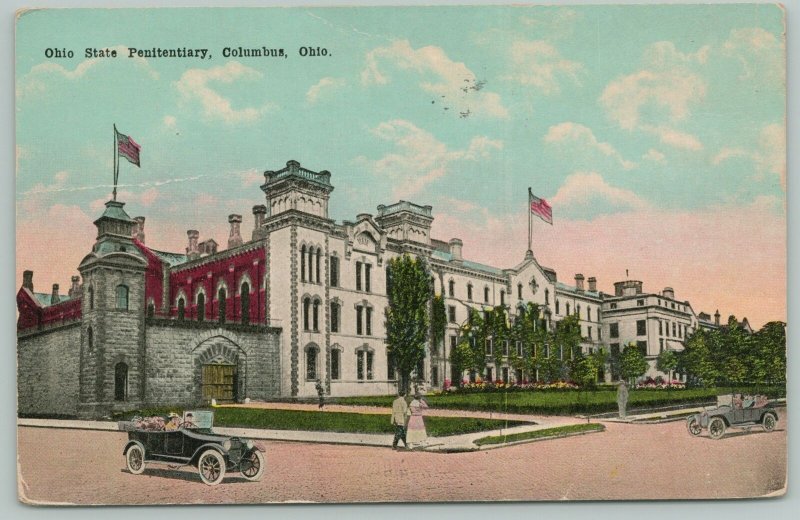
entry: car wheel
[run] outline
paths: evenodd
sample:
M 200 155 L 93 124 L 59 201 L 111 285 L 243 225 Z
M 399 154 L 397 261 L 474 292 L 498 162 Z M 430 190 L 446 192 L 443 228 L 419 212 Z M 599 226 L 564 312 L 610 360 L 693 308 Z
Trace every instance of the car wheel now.
M 244 456 L 240 463 L 240 471 L 243 477 L 251 481 L 260 481 L 263 475 L 265 467 L 265 461 L 264 457 L 260 451 L 255 449 L 248 454 Z
M 720 439 L 724 435 L 726 427 L 723 419 L 719 417 L 715 417 L 711 419 L 708 428 L 710 437 L 714 439 Z
M 222 481 L 225 475 L 226 468 L 224 459 L 220 453 L 213 449 L 209 449 L 202 453 L 198 461 L 198 469 L 201 480 L 206 484 L 211 485 L 217 485 Z
M 126 461 L 127 469 L 133 474 L 140 474 L 145 470 L 144 451 L 141 446 L 134 444 L 128 450 L 126 454 Z
M 691 417 L 687 422 L 687 429 L 691 435 L 696 436 L 700 435 L 702 431 L 702 427 L 697 417 Z
M 771 432 L 775 429 L 776 421 L 775 416 L 770 413 L 766 413 L 762 420 L 762 426 L 766 432 Z

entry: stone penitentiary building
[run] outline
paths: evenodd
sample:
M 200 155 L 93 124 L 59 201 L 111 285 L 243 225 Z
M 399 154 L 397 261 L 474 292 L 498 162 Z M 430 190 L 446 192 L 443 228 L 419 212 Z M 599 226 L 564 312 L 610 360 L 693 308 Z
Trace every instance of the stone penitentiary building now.
M 104 213 L 95 221 L 97 237 L 78 267 L 67 294 L 35 292 L 32 272 L 26 271 L 18 295 L 18 413 L 96 416 L 144 405 L 201 404 L 211 400 L 230 401 L 313 397 L 317 378 L 322 380 L 329 396 L 390 394 L 396 392 L 396 374 L 385 344 L 386 270 L 389 259 L 407 252 L 425 259 L 431 268 L 436 292 L 444 295 L 449 324 L 444 346 L 430 350 L 417 375 L 439 388 L 445 380 L 464 376 L 453 373 L 448 358 L 469 310 L 505 305 L 514 310 L 528 302 L 540 304 L 549 327 L 569 314 L 578 314 L 587 352 L 603 344 L 615 350 L 631 342 L 638 343 L 654 366 L 656 356 L 664 349 L 682 350 L 684 338 L 699 326 L 715 327 L 707 314 L 700 321 L 687 301 L 677 301 L 671 288 L 652 294 L 644 293 L 642 282 L 630 280 L 615 283 L 614 295 L 598 292 L 596 278 L 576 274 L 572 285 L 558 281 L 555 271 L 539 264 L 531 251 L 515 266 L 504 269 L 465 260 L 460 239 L 442 241 L 431 237 L 432 208 L 402 201 L 339 223 L 328 217 L 328 202 L 333 189 L 329 171 L 313 172 L 290 160 L 282 170 L 265 172 L 266 205 L 253 206 L 254 229 L 246 240 L 241 233 L 242 216 L 230 215 L 230 235 L 223 251 L 212 238 L 201 242 L 197 230 L 189 230 L 185 253 L 152 250 L 145 244 L 144 217 L 130 218 L 121 202 L 107 201 Z M 533 374 L 518 373 L 505 364 L 490 364 L 484 378 L 510 381 L 536 378 Z M 490 348 L 517 348 L 509 345 L 486 345 Z

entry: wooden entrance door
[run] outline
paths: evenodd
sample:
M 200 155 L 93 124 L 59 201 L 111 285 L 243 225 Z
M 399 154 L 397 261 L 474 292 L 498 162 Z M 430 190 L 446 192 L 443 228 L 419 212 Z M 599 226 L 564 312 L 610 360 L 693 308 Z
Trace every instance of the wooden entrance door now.
M 207 364 L 202 366 L 202 396 L 204 402 L 210 402 L 212 398 L 219 401 L 234 401 L 236 397 L 236 366 L 223 364 Z

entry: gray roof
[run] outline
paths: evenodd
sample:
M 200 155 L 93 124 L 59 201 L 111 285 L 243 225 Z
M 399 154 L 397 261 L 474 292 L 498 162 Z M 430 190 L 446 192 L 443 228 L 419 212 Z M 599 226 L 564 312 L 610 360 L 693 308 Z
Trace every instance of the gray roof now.
M 47 307 L 51 305 L 51 293 L 41 293 L 35 292 L 33 294 L 37 302 L 43 307 Z M 59 295 L 59 303 L 60 303 L 73 299 L 68 295 Z
M 466 260 L 463 260 L 461 264 L 465 268 L 484 272 L 498 276 L 504 276 L 505 274 L 502 269 Z M 449 252 L 444 252 L 436 249 L 431 252 L 433 258 L 449 262 L 453 259 Z
M 110 201 L 106 203 L 106 208 L 101 218 L 105 217 L 130 222 L 134 222 L 134 220 L 127 214 L 123 208 L 124 204 L 119 202 L 114 201 Z
M 398 202 L 389 206 L 383 205 L 379 205 L 377 208 L 379 217 L 382 217 L 403 211 L 407 211 L 422 216 L 432 218 L 432 207 L 428 205 L 422 206 L 407 201 L 401 200 Z
M 167 263 L 170 267 L 184 263 L 188 261 L 188 258 L 186 254 L 167 252 L 150 249 L 150 251 L 154 254 L 163 262 Z
M 600 293 L 598 292 L 587 291 L 585 290 L 579 292 L 577 288 L 573 286 L 568 285 L 561 282 L 556 282 L 555 284 L 556 290 L 566 292 L 585 295 L 589 297 L 596 298 L 600 298 Z
M 301 179 L 315 183 L 319 185 L 332 188 L 330 181 L 330 172 L 324 170 L 317 172 L 301 167 L 300 163 L 294 160 L 287 161 L 286 167 L 277 171 L 265 171 L 266 182 L 264 186 L 266 186 L 287 178 L 296 178 Z

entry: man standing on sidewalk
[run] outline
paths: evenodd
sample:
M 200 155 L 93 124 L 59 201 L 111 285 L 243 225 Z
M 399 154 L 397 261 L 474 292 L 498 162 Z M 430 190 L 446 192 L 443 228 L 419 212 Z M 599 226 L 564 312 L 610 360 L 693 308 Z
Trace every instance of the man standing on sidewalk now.
M 628 398 L 628 390 L 626 384 L 624 380 L 620 380 L 617 393 L 617 399 L 619 414 L 619 418 L 626 418 L 626 410 Z
M 403 392 L 393 401 L 392 408 L 392 414 L 391 421 L 395 428 L 395 433 L 393 441 L 393 449 L 397 449 L 398 441 L 402 440 L 405 448 L 409 448 L 406 439 L 406 423 L 411 413 L 409 406 L 405 398 L 405 392 Z
M 315 387 L 318 394 L 319 404 L 319 409 L 323 409 L 324 403 L 324 393 L 325 391 L 320 379 L 316 379 L 316 385 Z

